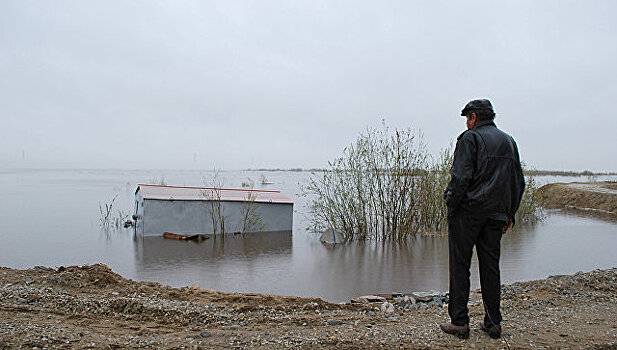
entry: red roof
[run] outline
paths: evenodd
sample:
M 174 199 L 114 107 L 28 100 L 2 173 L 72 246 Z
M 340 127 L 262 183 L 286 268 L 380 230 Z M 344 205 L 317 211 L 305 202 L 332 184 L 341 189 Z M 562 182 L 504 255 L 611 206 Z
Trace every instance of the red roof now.
M 138 184 L 136 194 L 140 193 L 143 199 L 170 200 L 210 200 L 233 201 L 252 201 L 262 203 L 270 203 L 293 204 L 292 200 L 277 190 L 243 189 L 233 188 L 195 187 L 189 186 L 174 186 L 143 184 Z

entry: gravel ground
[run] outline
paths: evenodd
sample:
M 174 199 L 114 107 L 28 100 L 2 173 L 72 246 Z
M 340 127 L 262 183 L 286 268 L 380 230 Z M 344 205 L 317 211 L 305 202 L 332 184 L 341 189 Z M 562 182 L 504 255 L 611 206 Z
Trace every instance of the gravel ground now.
M 18 348 L 41 349 L 49 348 L 110 349 L 140 348 L 175 349 L 193 348 L 204 349 L 229 348 L 273 349 L 284 348 L 316 349 L 323 348 L 351 349 L 402 348 L 412 349 L 491 348 L 570 348 L 617 349 L 617 269 L 601 270 L 503 286 L 504 338 L 493 341 L 473 324 L 470 340 L 463 340 L 441 333 L 436 325 L 447 320 L 446 308 L 437 304 L 403 307 L 402 301 L 393 305 L 373 304 L 331 304 L 318 299 L 247 294 L 229 294 L 194 288 L 173 288 L 154 283 L 133 281 L 122 278 L 103 265 L 53 269 L 41 267 L 25 270 L 0 268 L 0 348 Z M 474 291 L 470 304 L 471 322 L 480 323 L 484 312 L 478 293 Z

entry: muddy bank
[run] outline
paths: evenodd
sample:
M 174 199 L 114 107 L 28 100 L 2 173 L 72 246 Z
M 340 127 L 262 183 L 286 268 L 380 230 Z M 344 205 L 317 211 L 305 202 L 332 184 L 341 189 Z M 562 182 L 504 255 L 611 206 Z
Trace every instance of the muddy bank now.
M 474 325 L 470 340 L 461 340 L 441 333 L 436 325 L 448 318 L 446 309 L 437 305 L 417 309 L 385 308 L 378 304 L 343 305 L 327 303 L 319 299 L 214 292 L 198 288 L 173 288 L 154 283 L 132 281 L 122 278 L 103 265 L 53 269 L 40 267 L 28 270 L 0 269 L 0 348 L 86 348 L 105 349 L 128 348 L 194 348 L 201 349 L 224 348 L 303 348 L 307 349 L 324 348 L 443 348 L 525 348 L 617 348 L 617 269 L 581 273 L 510 285 L 503 288 L 504 340 L 493 340 L 482 334 Z M 483 311 L 478 294 L 474 292 L 470 305 L 471 322 L 481 322 Z
M 548 208 L 571 209 L 588 212 L 596 214 L 617 217 L 617 182 L 601 182 L 581 183 L 577 182 L 575 183 L 558 183 L 548 184 L 538 189 L 536 193 L 536 198 L 542 206 Z

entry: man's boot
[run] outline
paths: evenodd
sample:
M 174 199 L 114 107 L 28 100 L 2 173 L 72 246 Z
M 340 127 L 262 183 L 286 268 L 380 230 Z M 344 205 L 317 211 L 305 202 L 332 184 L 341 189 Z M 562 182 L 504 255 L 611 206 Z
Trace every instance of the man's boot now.
M 482 331 L 486 333 L 493 339 L 498 339 L 501 337 L 501 333 L 502 329 L 501 330 L 501 325 L 497 324 L 498 325 L 488 325 L 488 326 L 483 323 L 481 323 L 480 327 Z
M 455 335 L 461 339 L 465 339 L 469 338 L 470 330 L 469 325 L 460 326 L 452 324 L 453 323 L 444 323 L 439 325 L 442 331 L 448 334 Z

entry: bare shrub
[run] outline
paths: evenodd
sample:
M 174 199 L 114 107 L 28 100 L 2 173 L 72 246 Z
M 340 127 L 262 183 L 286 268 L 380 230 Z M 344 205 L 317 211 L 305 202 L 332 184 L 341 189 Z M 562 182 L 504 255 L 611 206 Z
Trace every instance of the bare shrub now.
M 261 217 L 257 211 L 257 206 L 256 199 L 257 195 L 253 190 L 255 182 L 249 178 L 246 182 L 242 182 L 242 188 L 248 188 L 241 208 L 239 222 L 230 224 L 223 203 L 221 196 L 221 190 L 224 184 L 219 172 L 215 168 L 211 181 L 203 181 L 207 188 L 202 191 L 202 194 L 207 203 L 207 214 L 212 223 L 213 230 L 213 234 L 221 234 L 222 239 L 231 228 L 231 232 L 237 232 L 242 233 L 262 230 L 265 226 Z
M 111 229 L 119 229 L 123 227 L 125 221 L 129 218 L 129 214 L 120 209 L 114 208 L 115 202 L 119 194 L 116 194 L 109 202 L 101 204 L 99 201 L 99 224 L 101 228 L 105 231 L 109 231 Z
M 447 208 L 443 196 L 443 192 L 450 180 L 450 169 L 452 165 L 453 155 L 451 148 L 443 149 L 436 161 L 432 160 L 428 165 L 428 169 L 417 177 L 418 184 L 416 196 L 418 197 L 417 203 L 416 212 L 419 229 L 424 233 L 443 233 L 447 232 Z
M 544 213 L 536 196 L 536 193 L 539 187 L 534 176 L 528 174 L 525 178 L 525 190 L 518 210 L 515 219 L 518 224 L 534 224 L 540 221 L 544 218 Z M 528 172 L 533 174 L 533 171 Z
M 245 200 L 242 205 L 241 212 L 240 232 L 243 233 L 263 230 L 265 226 L 262 218 L 257 211 L 256 198 L 255 192 L 251 191 L 247 191 L 247 196 L 246 194 Z
M 223 182 L 218 171 L 215 168 L 210 184 L 211 188 L 203 189 L 202 194 L 207 203 L 210 219 L 212 222 L 213 234 L 226 234 L 225 226 L 226 218 L 221 200 L 221 189 L 223 186 Z
M 115 195 L 110 202 L 106 203 L 105 202 L 103 206 L 99 201 L 99 223 L 102 228 L 108 230 L 110 227 L 112 222 L 113 206 L 115 201 L 117 197 L 117 195 Z
M 425 167 L 428 158 L 421 137 L 410 129 L 389 131 L 386 125 L 379 129 L 369 129 L 360 135 L 355 143 L 344 149 L 342 156 L 329 163 L 328 169 L 317 176 L 312 176 L 306 188 L 307 192 L 315 197 L 310 208 L 313 228 L 318 230 L 331 229 L 341 232 L 346 240 L 357 239 L 400 239 L 410 234 L 416 233 L 419 228 L 417 224 L 416 208 L 418 198 L 414 195 L 417 191 L 417 170 Z
M 311 228 L 316 231 L 332 230 L 341 233 L 346 241 L 357 239 L 393 239 L 400 240 L 417 233 L 428 234 L 447 232 L 447 210 L 443 197 L 443 192 L 449 182 L 453 156 L 451 147 L 444 149 L 436 159 L 429 155 L 419 134 L 410 129 L 390 131 L 386 125 L 379 129 L 369 129 L 360 135 L 354 143 L 344 149 L 342 156 L 329 163 L 329 167 L 320 173 L 312 175 L 304 193 L 314 198 L 309 209 Z M 540 208 L 533 195 L 537 187 L 532 176 L 527 176 L 527 189 L 516 217 L 518 222 L 534 223 L 541 218 Z

